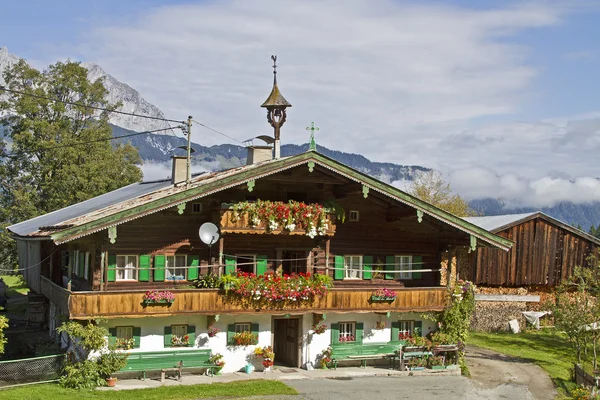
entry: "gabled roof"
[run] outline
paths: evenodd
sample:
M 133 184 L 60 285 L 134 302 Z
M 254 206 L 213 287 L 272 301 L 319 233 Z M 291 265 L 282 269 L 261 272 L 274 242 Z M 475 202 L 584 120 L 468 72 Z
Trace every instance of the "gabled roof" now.
M 463 219 L 491 232 L 496 233 L 536 218 L 540 218 L 549 222 L 586 239 L 600 246 L 600 239 L 548 215 L 542 212 L 538 211 L 537 212 L 514 214 L 478 217 L 466 217 Z
M 318 165 L 397 201 L 410 206 L 428 215 L 494 246 L 507 250 L 513 245 L 512 241 L 493 234 L 461 218 L 444 211 L 390 185 L 386 184 L 328 157 L 313 151 L 309 151 L 298 155 L 277 159 L 217 172 L 203 174 L 192 179 L 188 188 L 184 185 L 174 186 L 168 181 L 157 182 L 154 190 L 142 191 L 143 183 L 131 185 L 121 189 L 52 213 L 8 227 L 9 231 L 21 237 L 50 237 L 58 244 L 65 243 L 90 234 L 203 197 L 302 165 Z

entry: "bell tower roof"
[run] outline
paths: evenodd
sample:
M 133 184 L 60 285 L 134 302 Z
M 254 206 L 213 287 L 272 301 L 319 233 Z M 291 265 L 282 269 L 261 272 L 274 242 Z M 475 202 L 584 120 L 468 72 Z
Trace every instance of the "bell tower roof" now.
M 273 70 L 274 78 L 272 91 L 261 107 L 266 108 L 275 107 L 279 108 L 283 107 L 283 108 L 292 106 L 282 95 L 278 87 L 277 82 L 277 73 L 276 68 L 277 68 L 276 64 L 277 56 L 273 55 L 271 57 L 273 61 Z

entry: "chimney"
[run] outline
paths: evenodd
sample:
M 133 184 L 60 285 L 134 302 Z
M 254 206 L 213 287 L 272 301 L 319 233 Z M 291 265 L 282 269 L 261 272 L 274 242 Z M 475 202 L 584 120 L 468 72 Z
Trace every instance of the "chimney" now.
M 176 185 L 183 182 L 186 182 L 186 178 L 187 170 L 186 165 L 187 157 L 183 156 L 173 156 L 172 159 L 173 160 L 172 165 L 172 176 L 171 180 L 172 184 Z
M 248 149 L 247 160 L 247 165 L 249 165 L 265 161 L 270 161 L 273 157 L 273 148 L 269 146 L 248 146 L 247 149 Z

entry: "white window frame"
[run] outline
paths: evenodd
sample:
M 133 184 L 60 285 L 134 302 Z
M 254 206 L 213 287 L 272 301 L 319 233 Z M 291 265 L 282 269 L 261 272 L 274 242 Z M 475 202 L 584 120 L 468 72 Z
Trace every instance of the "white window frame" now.
M 339 334 L 338 341 L 341 343 L 355 343 L 356 341 L 356 322 L 354 321 L 347 321 L 345 322 L 339 322 Z M 341 338 L 352 336 L 354 337 L 354 341 L 346 341 Z
M 251 323 L 248 323 L 244 322 L 242 323 L 235 323 L 234 326 L 234 333 L 251 332 L 252 332 L 251 327 Z
M 181 340 L 182 338 L 188 334 L 188 325 L 186 324 L 178 324 L 174 325 L 171 325 L 171 334 Z
M 177 255 L 173 255 L 165 256 L 165 280 L 173 280 L 173 277 L 178 276 L 182 276 L 181 280 L 186 280 L 187 276 L 187 255 Z M 183 260 L 183 265 L 180 265 L 181 260 Z M 183 275 L 182 275 L 177 272 L 183 272 Z
M 256 259 L 257 255 L 255 254 L 238 254 L 234 257 L 236 257 L 236 269 L 238 269 L 238 264 L 247 264 L 243 266 L 246 266 L 252 262 L 253 264 L 252 273 L 256 274 Z
M 119 339 L 133 339 L 134 335 L 133 334 L 133 326 L 117 326 L 116 328 L 115 326 L 116 332 L 116 338 Z
M 399 329 L 398 334 L 404 333 L 410 335 L 408 336 L 412 336 L 414 332 L 414 325 L 415 321 L 413 320 L 400 320 L 399 323 Z
M 357 210 L 350 210 L 349 213 L 349 219 L 348 217 L 349 222 L 359 222 L 360 220 L 360 212 Z
M 139 259 L 137 255 L 125 254 L 117 255 L 116 278 L 117 281 L 126 281 L 137 280 L 139 263 Z M 119 267 L 119 259 L 125 256 L 125 262 L 124 267 Z M 135 260 L 133 267 L 127 267 L 130 265 L 131 259 Z M 122 275 L 124 277 L 119 277 Z
M 412 255 L 395 255 L 395 271 L 411 271 L 412 269 L 413 258 Z M 408 280 L 412 279 L 412 272 L 402 272 L 398 273 L 396 279 Z
M 362 275 L 363 257 L 362 255 L 344 255 L 344 279 L 362 279 Z M 358 261 L 358 266 L 355 266 L 354 261 Z

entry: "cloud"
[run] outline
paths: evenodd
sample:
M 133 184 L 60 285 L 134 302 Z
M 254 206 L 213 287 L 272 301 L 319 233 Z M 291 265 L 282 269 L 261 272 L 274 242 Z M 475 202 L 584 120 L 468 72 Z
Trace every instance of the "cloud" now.
M 560 22 L 564 11 L 553 6 L 533 3 L 493 9 L 470 9 L 431 3 L 411 3 L 387 0 L 313 1 L 291 2 L 229 0 L 191 5 L 162 6 L 141 11 L 137 20 L 94 27 L 78 49 L 84 58 L 97 63 L 117 78 L 136 88 L 147 100 L 161 108 L 167 117 L 181 119 L 190 114 L 202 122 L 241 140 L 271 131 L 259 106 L 269 94 L 271 87 L 270 54 L 279 55 L 278 81 L 281 91 L 293 105 L 281 134 L 284 143 L 301 143 L 309 140 L 305 128 L 312 120 L 321 128 L 316 138 L 320 144 L 343 151 L 356 152 L 380 161 L 437 166 L 447 151 L 440 147 L 448 137 L 465 130 L 473 119 L 513 113 L 529 92 L 531 82 L 538 72 L 527 63 L 528 49 L 512 42 L 514 36 L 525 30 L 555 25 Z M 209 146 L 227 140 L 207 130 L 196 130 L 194 140 Z M 480 151 L 470 139 L 473 150 L 465 156 L 467 160 Z M 494 139 L 484 146 L 500 146 L 501 142 Z

